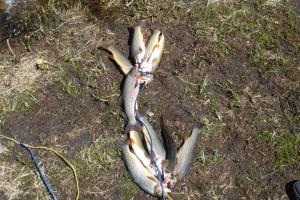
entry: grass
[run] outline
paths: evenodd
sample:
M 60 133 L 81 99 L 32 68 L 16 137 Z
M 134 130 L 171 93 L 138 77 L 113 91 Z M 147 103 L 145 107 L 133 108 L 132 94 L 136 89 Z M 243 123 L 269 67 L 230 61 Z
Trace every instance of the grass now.
M 121 181 L 120 187 L 119 185 L 116 190 L 118 191 L 120 198 L 126 200 L 126 199 L 130 199 L 137 194 L 137 192 L 139 189 L 132 181 L 129 175 L 125 175 L 125 176 Z
M 296 13 L 288 6 L 282 6 L 279 11 L 277 7 L 271 7 L 263 3 L 263 1 L 257 1 L 252 5 L 245 2 L 236 4 L 224 4 L 208 6 L 199 6 L 191 10 L 192 18 L 190 28 L 196 37 L 203 37 L 208 38 L 218 51 L 218 55 L 222 57 L 228 56 L 239 53 L 239 51 L 245 52 L 255 66 L 259 63 L 259 67 L 265 72 L 274 65 L 274 59 L 276 63 L 275 67 L 279 68 L 279 69 L 289 62 L 289 58 L 293 55 L 297 48 L 293 48 L 291 52 L 286 52 L 280 45 L 280 41 L 284 40 L 285 36 L 289 35 L 291 39 L 296 37 L 298 31 L 295 28 L 298 18 Z M 281 17 L 276 14 L 279 12 L 287 13 L 286 17 Z M 240 42 L 238 49 L 235 41 Z
M 11 112 L 19 111 L 20 112 L 30 111 L 38 102 L 38 99 L 41 94 L 38 94 L 37 91 L 31 90 L 27 90 L 20 94 L 10 100 L 5 100 L 1 107 L 0 108 L 0 124 L 1 126 L 4 124 L 6 115 Z
M 282 134 L 263 132 L 258 137 L 259 139 L 263 141 L 271 144 L 272 148 L 275 153 L 273 160 L 274 164 L 278 167 L 283 167 L 288 165 L 292 165 L 298 163 L 300 160 L 300 153 L 298 149 L 298 148 L 300 144 L 300 137 L 297 135 L 287 134 L 289 133 Z

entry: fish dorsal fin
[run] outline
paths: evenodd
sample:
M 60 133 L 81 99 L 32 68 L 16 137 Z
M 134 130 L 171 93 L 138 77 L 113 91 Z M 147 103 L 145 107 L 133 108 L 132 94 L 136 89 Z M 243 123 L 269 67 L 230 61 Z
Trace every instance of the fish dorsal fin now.
M 182 134 L 182 139 L 184 143 L 190 136 L 191 135 L 187 132 L 185 132 Z

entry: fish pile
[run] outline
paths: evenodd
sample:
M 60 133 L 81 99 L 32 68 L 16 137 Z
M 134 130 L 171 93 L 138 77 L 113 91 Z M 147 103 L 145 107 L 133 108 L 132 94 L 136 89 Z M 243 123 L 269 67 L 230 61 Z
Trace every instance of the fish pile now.
M 128 121 L 125 129 L 128 139 L 123 143 L 119 145 L 123 155 L 124 160 L 133 180 L 141 189 L 150 194 L 164 199 L 169 196 L 176 183 L 185 177 L 192 163 L 193 159 L 194 149 L 196 145 L 197 138 L 201 131 L 201 124 L 195 126 L 190 134 L 183 134 L 183 142 L 181 146 L 178 150 L 176 144 L 172 138 L 171 132 L 161 116 L 161 129 L 162 141 L 145 115 L 138 112 L 137 98 L 141 90 L 149 83 L 153 80 L 153 74 L 158 66 L 162 57 L 165 39 L 163 33 L 159 30 L 154 30 L 146 44 L 144 41 L 144 36 L 141 24 L 133 27 L 132 42 L 130 46 L 130 59 L 127 59 L 122 53 L 112 46 L 105 47 L 106 50 L 110 52 L 112 61 L 114 60 L 126 77 L 122 92 L 122 97 L 124 111 Z

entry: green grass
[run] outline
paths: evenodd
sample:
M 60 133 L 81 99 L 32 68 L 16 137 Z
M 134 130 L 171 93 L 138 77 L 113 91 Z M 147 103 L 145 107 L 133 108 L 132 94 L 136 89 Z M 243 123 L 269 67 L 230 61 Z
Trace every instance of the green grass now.
M 11 112 L 15 112 L 17 111 L 21 112 L 30 111 L 38 102 L 39 96 L 42 94 L 40 94 L 36 91 L 33 89 L 25 91 L 24 92 L 10 99 L 6 99 L 2 104 L 0 108 L 0 126 L 2 126 L 5 121 L 6 115 Z
M 273 134 L 266 131 L 258 135 L 258 138 L 263 141 L 271 145 L 271 146 L 275 153 L 273 160 L 275 165 L 279 167 L 296 164 L 300 161 L 300 151 L 299 153 L 300 138 L 298 135 L 294 135 L 289 133 L 278 134 L 274 133 Z
M 216 56 L 225 57 L 240 54 L 246 54 L 251 62 L 262 70 L 263 73 L 269 72 L 276 73 L 289 62 L 291 58 L 295 56 L 295 54 L 299 55 L 299 42 L 299 29 L 297 30 L 296 26 L 299 25 L 299 17 L 291 7 L 289 1 L 283 1 L 280 8 L 267 6 L 261 1 L 257 1 L 252 5 L 246 2 L 242 3 L 223 4 L 208 6 L 194 6 L 191 11 L 191 22 L 189 26 L 195 37 L 206 38 L 210 41 L 210 43 L 217 52 Z M 291 49 L 287 52 L 281 44 L 287 39 L 292 44 Z
M 139 189 L 132 181 L 132 180 L 129 176 L 129 174 L 127 174 L 122 177 L 121 183 L 117 186 L 116 190 L 119 194 L 122 200 L 128 200 L 133 198 L 137 193 Z

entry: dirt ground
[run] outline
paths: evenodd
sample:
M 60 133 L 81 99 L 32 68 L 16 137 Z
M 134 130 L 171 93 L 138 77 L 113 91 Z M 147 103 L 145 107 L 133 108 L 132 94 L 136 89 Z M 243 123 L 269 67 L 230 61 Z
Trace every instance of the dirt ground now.
M 113 44 L 128 56 L 128 28 L 144 19 L 148 36 L 153 28 L 162 29 L 166 38 L 165 50 L 159 67 L 153 80 L 138 97 L 141 111 L 148 113 L 156 130 L 160 130 L 159 117 L 163 113 L 174 131 L 174 137 L 179 145 L 182 132 L 190 132 L 195 122 L 203 122 L 207 126 L 198 141 L 196 158 L 186 179 L 177 185 L 171 196 L 175 199 L 288 199 L 285 184 L 300 177 L 300 4 L 296 1 L 275 0 L 231 1 L 224 0 L 191 1 L 88 1 L 80 5 L 59 4 L 51 2 L 35 13 L 23 13 L 19 18 L 26 28 L 19 37 L 8 40 L 16 58 L 12 55 L 5 40 L 0 43 L 0 133 L 36 146 L 47 146 L 63 152 L 78 171 L 82 199 L 155 199 L 145 193 L 132 182 L 125 167 L 116 142 L 125 139 L 124 128 L 126 122 L 118 101 L 121 83 L 125 78 L 100 45 Z M 0 143 L 0 199 L 50 199 L 37 174 L 29 155 L 19 146 L 2 139 Z M 59 199 L 75 199 L 75 184 L 71 171 L 56 157 L 47 152 L 36 151 L 46 175 Z

